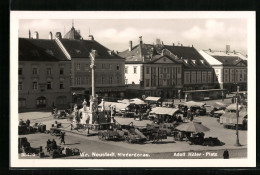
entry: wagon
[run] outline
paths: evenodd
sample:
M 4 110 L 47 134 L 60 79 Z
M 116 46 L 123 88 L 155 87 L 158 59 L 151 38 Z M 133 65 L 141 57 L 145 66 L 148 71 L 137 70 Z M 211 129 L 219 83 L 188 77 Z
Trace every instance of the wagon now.
M 109 130 L 105 131 L 99 131 L 98 134 L 98 138 L 101 140 L 116 140 L 120 138 L 119 134 L 115 131 L 113 130 Z
M 50 134 L 54 136 L 60 136 L 61 134 L 61 130 L 57 128 L 53 127 L 51 128 L 50 129 Z

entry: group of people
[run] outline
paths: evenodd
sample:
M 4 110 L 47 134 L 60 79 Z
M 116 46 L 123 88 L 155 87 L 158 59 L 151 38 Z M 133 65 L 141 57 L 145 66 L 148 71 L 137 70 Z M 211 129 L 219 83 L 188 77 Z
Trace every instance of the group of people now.
M 30 120 L 29 119 L 25 120 L 27 121 L 25 122 L 21 119 L 20 118 L 19 125 L 26 125 L 28 128 L 30 125 Z
M 49 139 L 47 141 L 47 146 L 46 146 L 48 153 L 50 150 L 54 150 L 58 148 L 57 144 L 54 138 L 52 141 Z M 61 136 L 60 137 L 61 141 L 60 144 L 62 144 L 62 142 L 65 146 L 65 132 L 61 132 Z

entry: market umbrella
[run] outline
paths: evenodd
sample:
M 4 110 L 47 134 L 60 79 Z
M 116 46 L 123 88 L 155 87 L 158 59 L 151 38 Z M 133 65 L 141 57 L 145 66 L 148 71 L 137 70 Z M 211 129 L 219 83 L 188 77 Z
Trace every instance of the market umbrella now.
M 199 123 L 195 122 L 191 122 L 187 123 L 183 123 L 176 127 L 177 130 L 188 132 L 194 132 L 196 133 L 209 131 L 210 129 L 203 125 Z

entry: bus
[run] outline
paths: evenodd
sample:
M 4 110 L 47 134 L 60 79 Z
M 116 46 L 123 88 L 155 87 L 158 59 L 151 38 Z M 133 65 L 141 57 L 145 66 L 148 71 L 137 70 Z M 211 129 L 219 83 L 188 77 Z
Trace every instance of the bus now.
M 189 100 L 200 101 L 216 99 L 222 99 L 226 98 L 226 96 L 227 90 L 225 89 L 209 89 L 205 90 L 197 90 L 183 91 L 183 92 L 185 96 L 185 101 L 191 101 Z

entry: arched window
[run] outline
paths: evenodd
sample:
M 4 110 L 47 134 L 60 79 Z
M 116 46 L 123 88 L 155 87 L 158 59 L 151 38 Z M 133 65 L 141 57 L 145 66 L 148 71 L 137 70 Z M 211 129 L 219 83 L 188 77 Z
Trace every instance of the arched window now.
M 40 98 L 39 96 L 36 100 L 36 106 L 39 107 L 46 107 L 46 97 L 41 96 Z

